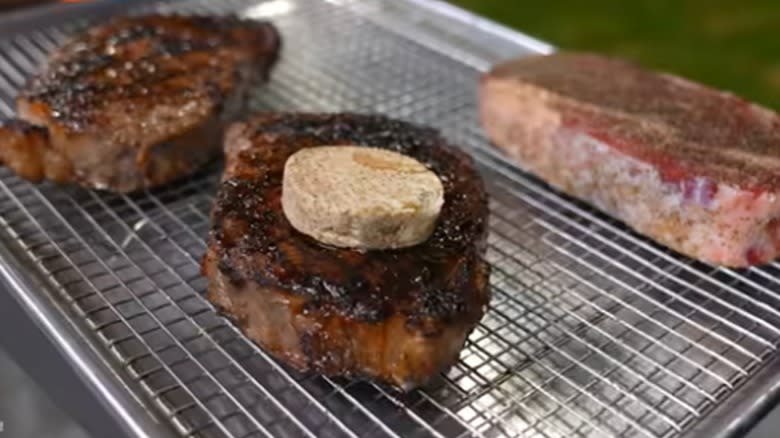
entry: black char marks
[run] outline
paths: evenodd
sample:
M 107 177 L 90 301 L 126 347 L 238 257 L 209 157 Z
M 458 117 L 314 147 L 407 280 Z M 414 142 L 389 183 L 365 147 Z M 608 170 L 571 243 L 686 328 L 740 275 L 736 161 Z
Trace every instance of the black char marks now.
M 204 270 L 211 280 L 209 296 L 227 313 L 234 312 L 235 301 L 261 299 L 272 289 L 272 301 L 287 301 L 294 322 L 290 337 L 297 340 L 294 347 L 289 341 L 280 345 L 259 334 L 260 328 L 244 327 L 252 338 L 300 368 L 317 370 L 328 374 L 372 376 L 404 387 L 421 383 L 446 364 L 451 363 L 466 336 L 482 316 L 489 299 L 487 283 L 489 268 L 483 259 L 487 228 L 487 197 L 481 179 L 468 156 L 450 146 L 432 129 L 373 115 L 339 114 L 264 114 L 231 128 L 226 140 L 226 172 L 213 209 L 209 251 L 204 261 Z M 443 182 L 446 199 L 435 231 L 426 242 L 406 249 L 362 252 L 325 246 L 293 229 L 283 214 L 280 196 L 285 159 L 300 149 L 320 145 L 353 145 L 386 148 L 413 157 L 431 168 Z M 378 346 L 375 354 L 383 354 L 385 364 L 368 367 L 360 360 L 361 348 L 338 338 L 341 329 Z M 382 348 L 386 336 L 407 347 Z M 214 282 L 217 268 L 224 282 Z M 248 298 L 247 290 L 258 291 L 255 298 Z M 393 355 L 403 353 L 407 359 L 392 359 Z M 255 319 L 266 321 L 267 315 L 257 315 Z M 298 360 L 291 350 L 306 358 Z
M 35 181 L 45 178 L 62 183 L 74 183 L 121 192 L 128 192 L 160 185 L 190 173 L 218 154 L 224 127 L 244 109 L 250 86 L 266 77 L 277 58 L 280 45 L 279 34 L 270 23 L 247 21 L 231 17 L 199 17 L 149 15 L 118 18 L 108 23 L 89 28 L 52 53 L 44 69 L 27 83 L 17 98 L 18 117 L 50 131 L 45 144 L 10 125 L 0 128 L 0 161 L 24 177 Z

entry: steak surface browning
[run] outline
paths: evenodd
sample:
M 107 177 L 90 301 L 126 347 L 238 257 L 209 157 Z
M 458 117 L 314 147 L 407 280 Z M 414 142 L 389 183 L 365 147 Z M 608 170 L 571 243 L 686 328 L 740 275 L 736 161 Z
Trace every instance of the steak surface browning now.
M 483 258 L 486 245 L 487 199 L 483 184 L 469 157 L 447 145 L 435 130 L 377 116 L 346 114 L 266 114 L 232 126 L 225 139 L 226 168 L 212 214 L 208 250 L 203 261 L 203 272 L 209 279 L 208 298 L 237 323 L 249 337 L 277 357 L 299 369 L 334 375 L 374 378 L 405 389 L 420 385 L 456 361 L 466 337 L 483 315 L 489 300 L 489 268 Z M 285 218 L 281 203 L 282 176 L 286 159 L 299 149 L 324 145 L 352 145 L 385 148 L 413 157 L 434 171 L 444 184 L 445 201 L 434 234 L 425 242 L 405 249 L 360 251 L 325 246 L 295 230 Z
M 17 98 L 17 114 L 25 122 L 11 121 L 0 125 L 0 161 L 25 178 L 36 181 L 46 178 L 62 183 L 76 182 L 85 186 L 127 192 L 163 184 L 193 171 L 218 153 L 225 125 L 244 105 L 249 85 L 266 77 L 277 57 L 280 41 L 277 31 L 270 23 L 245 21 L 230 17 L 197 17 L 149 15 L 136 17 L 123 17 L 89 29 L 68 42 L 51 55 L 43 71 L 27 83 Z M 31 124 L 44 129 L 30 129 Z
M 500 64 L 482 78 L 480 103 L 482 123 L 490 139 L 525 168 L 565 192 L 593 204 L 648 237 L 686 255 L 708 263 L 739 267 L 770 262 L 780 254 L 780 117 L 774 112 L 726 93 L 667 74 L 651 72 L 628 62 L 596 55 L 564 52 L 546 56 L 533 56 Z

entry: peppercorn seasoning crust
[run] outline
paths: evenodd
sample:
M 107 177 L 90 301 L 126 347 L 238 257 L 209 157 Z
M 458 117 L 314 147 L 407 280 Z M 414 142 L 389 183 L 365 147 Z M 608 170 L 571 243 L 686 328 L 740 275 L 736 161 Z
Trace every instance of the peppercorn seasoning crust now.
M 455 361 L 466 337 L 484 314 L 489 299 L 488 282 L 489 268 L 483 258 L 486 244 L 488 206 L 483 184 L 469 157 L 446 144 L 434 130 L 377 116 L 346 114 L 268 114 L 231 126 L 226 139 L 226 169 L 213 211 L 208 253 L 204 259 L 204 272 L 210 279 L 209 298 L 236 321 L 255 342 L 300 369 L 317 371 L 332 375 L 367 376 L 405 388 L 416 387 Z M 281 206 L 282 178 L 286 159 L 299 149 L 334 144 L 384 148 L 412 157 L 436 173 L 444 187 L 444 204 L 432 236 L 422 244 L 402 249 L 361 251 L 326 246 L 295 230 L 286 219 Z
M 586 131 L 627 155 L 657 167 L 665 180 L 678 180 L 694 175 L 752 190 L 776 190 L 780 185 L 780 117 L 774 111 L 746 101 L 732 94 L 712 89 L 680 77 L 650 71 L 627 61 L 598 55 L 562 52 L 550 55 L 525 57 L 499 65 L 483 77 L 485 82 L 501 82 L 543 91 L 551 97 L 548 101 L 549 106 L 561 115 L 561 124 L 570 129 Z

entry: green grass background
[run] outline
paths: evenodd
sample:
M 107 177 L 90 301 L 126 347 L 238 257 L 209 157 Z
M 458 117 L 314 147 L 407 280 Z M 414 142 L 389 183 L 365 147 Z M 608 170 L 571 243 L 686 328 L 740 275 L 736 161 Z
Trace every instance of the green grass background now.
M 450 0 L 454 3 L 551 43 L 561 48 L 597 51 L 629 58 L 651 67 L 676 73 L 719 88 L 727 89 L 780 111 L 780 0 L 690 0 L 686 1 L 656 0 L 594 0 L 590 1 L 558 0 Z

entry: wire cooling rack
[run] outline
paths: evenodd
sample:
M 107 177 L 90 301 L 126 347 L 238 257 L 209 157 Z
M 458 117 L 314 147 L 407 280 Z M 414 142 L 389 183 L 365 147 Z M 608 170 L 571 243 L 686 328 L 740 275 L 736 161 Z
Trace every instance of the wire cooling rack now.
M 64 316 L 90 330 L 85 338 L 105 354 L 118 374 L 134 382 L 148 411 L 168 420 L 176 431 L 187 436 L 371 436 L 674 437 L 696 432 L 708 437 L 748 424 L 774 398 L 780 329 L 780 265 L 740 271 L 711 267 L 682 258 L 634 234 L 617 222 L 553 190 L 514 167 L 491 148 L 482 135 L 476 116 L 476 86 L 480 71 L 509 56 L 552 50 L 549 46 L 432 0 L 293 0 L 157 3 L 139 8 L 168 12 L 234 14 L 274 20 L 284 36 L 283 57 L 269 84 L 253 92 L 254 109 L 379 112 L 439 127 L 445 136 L 475 155 L 492 194 L 489 259 L 493 266 L 491 308 L 462 351 L 459 363 L 426 388 L 404 395 L 371 384 L 299 374 L 274 361 L 216 313 L 204 297 L 206 283 L 199 273 L 199 260 L 204 251 L 210 205 L 218 181 L 219 163 L 186 180 L 154 191 L 128 196 L 23 181 L 0 169 L 0 239 L 14 249 L 25 273 L 41 273 L 47 281 L 43 295 L 65 302 Z M 34 21 L 0 41 L 0 113 L 10 116 L 15 92 L 68 33 L 96 18 L 86 14 L 72 20 L 50 16 L 46 25 Z

